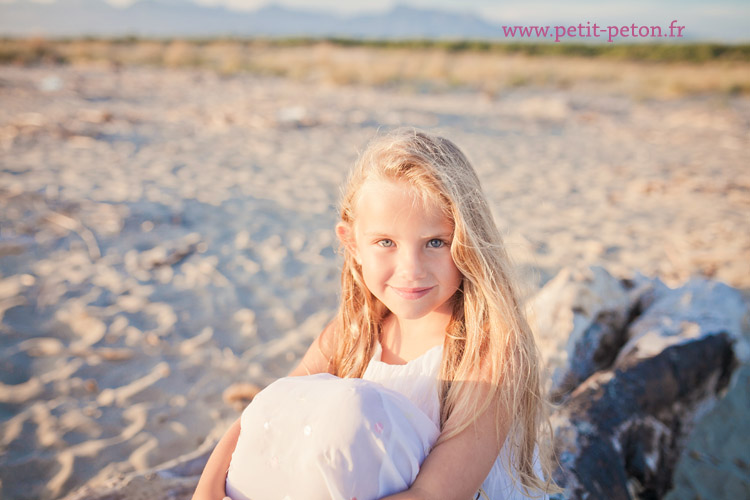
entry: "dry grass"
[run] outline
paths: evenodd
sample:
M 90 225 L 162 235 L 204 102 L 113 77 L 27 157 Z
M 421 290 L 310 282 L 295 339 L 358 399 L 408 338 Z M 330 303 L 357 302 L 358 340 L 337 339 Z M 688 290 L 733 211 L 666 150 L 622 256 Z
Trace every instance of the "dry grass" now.
M 698 61 L 655 62 L 574 55 L 537 55 L 488 50 L 453 50 L 440 44 L 420 46 L 384 46 L 361 44 L 349 45 L 327 41 L 294 43 L 230 40 L 191 41 L 183 40 L 84 40 L 50 41 L 31 39 L 0 41 L 0 62 L 20 64 L 48 63 L 134 65 L 162 65 L 168 67 L 205 67 L 227 75 L 242 72 L 288 77 L 297 80 L 338 85 L 399 85 L 407 88 L 448 89 L 467 86 L 493 95 L 508 87 L 531 86 L 600 88 L 635 96 L 665 98 L 706 93 L 718 93 L 727 95 L 750 94 L 750 62 L 742 54 L 736 59 L 711 59 Z

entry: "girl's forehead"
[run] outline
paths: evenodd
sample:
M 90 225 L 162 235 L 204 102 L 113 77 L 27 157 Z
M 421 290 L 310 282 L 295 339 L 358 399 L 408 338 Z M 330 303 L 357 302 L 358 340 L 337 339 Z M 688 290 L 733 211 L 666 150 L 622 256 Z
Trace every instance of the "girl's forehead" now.
M 427 195 L 421 190 L 405 181 L 379 180 L 370 180 L 362 185 L 356 203 L 354 213 L 355 224 L 359 226 L 366 221 L 367 225 L 381 223 L 386 220 L 395 223 L 405 223 L 415 217 L 422 222 L 431 225 L 452 226 L 452 221 L 446 216 L 445 209 L 433 196 Z
M 420 206 L 425 209 L 438 210 L 442 209 L 437 200 L 437 197 L 415 186 L 407 181 L 403 180 L 383 178 L 369 178 L 360 187 L 356 202 L 357 208 L 364 203 L 373 202 L 387 198 L 391 201 L 397 200 L 415 206 Z

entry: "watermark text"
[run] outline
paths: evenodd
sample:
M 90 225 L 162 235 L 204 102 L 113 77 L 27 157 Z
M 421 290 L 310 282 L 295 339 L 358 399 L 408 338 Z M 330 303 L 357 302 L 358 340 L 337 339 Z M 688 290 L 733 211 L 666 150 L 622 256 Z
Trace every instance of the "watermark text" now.
M 674 20 L 666 27 L 654 25 L 639 25 L 635 23 L 628 25 L 614 25 L 602 26 L 589 21 L 575 25 L 537 26 L 502 26 L 504 37 L 509 38 L 554 38 L 554 42 L 560 42 L 564 39 L 577 38 L 607 38 L 607 42 L 612 43 L 617 38 L 682 38 L 685 27 L 677 24 L 678 20 Z

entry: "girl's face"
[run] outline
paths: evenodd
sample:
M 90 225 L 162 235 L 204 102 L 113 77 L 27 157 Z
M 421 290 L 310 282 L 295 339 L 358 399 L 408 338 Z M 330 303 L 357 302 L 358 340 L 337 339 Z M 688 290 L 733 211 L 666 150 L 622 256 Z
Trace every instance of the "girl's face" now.
M 361 265 L 365 283 L 372 294 L 400 319 L 421 319 L 433 314 L 450 315 L 452 311 L 451 298 L 460 286 L 462 277 L 452 258 L 450 250 L 452 240 L 453 226 L 434 202 L 423 202 L 413 188 L 403 181 L 371 181 L 362 186 L 355 212 L 353 239 L 349 238 L 349 248 Z

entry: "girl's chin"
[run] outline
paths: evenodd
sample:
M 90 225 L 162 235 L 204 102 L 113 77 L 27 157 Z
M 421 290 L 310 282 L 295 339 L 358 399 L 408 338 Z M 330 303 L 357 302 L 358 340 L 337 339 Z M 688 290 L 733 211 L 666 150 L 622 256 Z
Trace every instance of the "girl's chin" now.
M 400 307 L 388 307 L 389 311 L 396 317 L 401 320 L 411 320 L 409 321 L 425 319 L 435 314 L 439 314 L 439 312 L 435 310 L 422 308 Z

